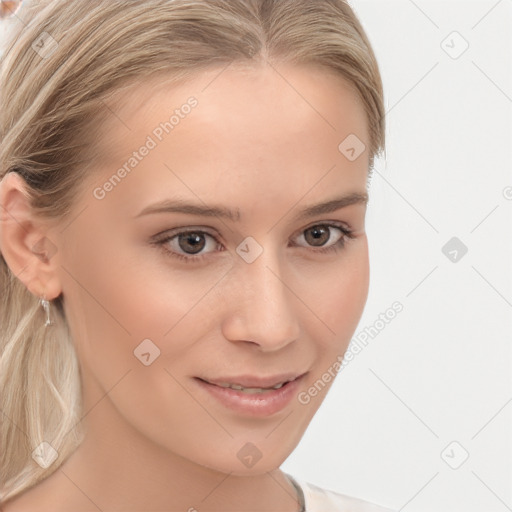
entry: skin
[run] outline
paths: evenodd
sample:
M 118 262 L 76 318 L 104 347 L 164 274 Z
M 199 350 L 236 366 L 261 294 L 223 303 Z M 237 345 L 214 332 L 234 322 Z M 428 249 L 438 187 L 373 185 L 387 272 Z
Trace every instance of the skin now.
M 97 151 L 100 157 L 69 217 L 61 221 L 42 220 L 30 207 L 23 193 L 23 182 L 12 172 L 1 182 L 0 203 L 4 209 L 0 241 L 2 252 L 10 268 L 34 295 L 52 299 L 63 293 L 66 314 L 80 363 L 84 397 L 86 440 L 53 475 L 5 505 L 4 511 L 169 510 L 294 512 L 299 509 L 295 490 L 279 468 L 298 443 L 333 381 L 305 406 L 295 399 L 284 409 L 263 419 L 233 413 L 197 387 L 193 376 L 215 377 L 247 373 L 266 376 L 291 371 L 307 373 L 299 391 L 306 391 L 344 353 L 361 317 L 368 292 L 369 269 L 364 202 L 305 219 L 295 218 L 304 208 L 352 193 L 366 194 L 369 150 L 350 162 L 337 147 L 352 132 L 368 145 L 367 119 L 359 98 L 341 77 L 321 69 L 292 66 L 245 68 L 232 65 L 219 74 L 219 69 L 205 71 L 185 83 L 164 87 L 150 81 L 140 84 L 104 129 Z M 149 133 L 192 95 L 199 103 L 103 200 L 95 199 L 93 189 L 103 184 L 144 142 Z M 159 200 L 176 198 L 240 209 L 239 221 L 177 213 L 161 213 L 134 218 L 143 208 Z M 164 250 L 185 253 L 176 239 L 159 247 L 149 243 L 156 234 L 189 227 L 209 233 L 219 241 L 204 235 L 203 261 L 185 263 Z M 353 234 L 338 251 L 323 253 L 302 235 L 307 228 L 335 223 L 351 228 Z M 147 367 L 134 356 L 134 349 L 147 337 L 160 349 L 160 357 Z M 250 235 L 264 250 L 254 262 L 248 264 L 235 250 Z M 263 454 L 251 469 L 242 465 L 236 454 L 249 441 Z M 30 248 L 44 236 L 58 248 L 49 261 L 34 254 Z M 342 233 L 333 226 L 319 244 L 334 245 Z

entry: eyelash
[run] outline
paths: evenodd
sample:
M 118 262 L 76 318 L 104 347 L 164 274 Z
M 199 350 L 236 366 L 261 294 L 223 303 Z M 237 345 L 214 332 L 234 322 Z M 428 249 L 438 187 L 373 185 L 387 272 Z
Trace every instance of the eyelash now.
M 200 229 L 188 229 L 186 230 L 177 232 L 171 235 L 167 235 L 162 238 L 157 238 L 152 243 L 158 246 L 168 254 L 178 259 L 187 263 L 196 263 L 204 260 L 211 253 L 207 253 L 196 255 L 185 255 L 168 249 L 164 247 L 167 243 L 181 235 L 192 233 L 210 236 L 219 244 L 215 236 L 210 233 Z M 301 231 L 299 235 L 310 229 L 317 227 L 323 227 L 339 229 L 342 234 L 341 238 L 334 244 L 330 246 L 313 250 L 314 252 L 323 254 L 328 253 L 336 253 L 344 248 L 347 241 L 356 238 L 353 234 L 352 230 L 338 223 L 319 223 L 308 227 Z

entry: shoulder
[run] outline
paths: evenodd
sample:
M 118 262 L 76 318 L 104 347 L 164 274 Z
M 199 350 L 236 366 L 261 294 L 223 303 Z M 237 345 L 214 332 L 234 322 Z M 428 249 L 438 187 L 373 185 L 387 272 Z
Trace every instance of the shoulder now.
M 330 490 L 322 488 L 298 478 L 286 475 L 291 479 L 302 489 L 304 495 L 306 512 L 395 512 L 392 510 L 361 499 L 349 496 Z

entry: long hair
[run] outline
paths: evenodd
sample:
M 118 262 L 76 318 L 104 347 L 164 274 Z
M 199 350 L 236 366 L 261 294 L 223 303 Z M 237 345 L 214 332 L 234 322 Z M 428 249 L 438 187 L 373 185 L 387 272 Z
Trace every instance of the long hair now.
M 41 0 L 26 8 L 22 29 L 11 32 L 0 61 L 0 179 L 10 172 L 18 172 L 25 180 L 31 205 L 38 214 L 47 218 L 60 219 L 68 213 L 80 189 L 80 184 L 94 164 L 95 128 L 109 115 L 104 99 L 125 87 L 158 76 L 173 80 L 192 78 L 197 71 L 236 62 L 256 66 L 263 62 L 319 65 L 344 77 L 358 92 L 366 113 L 369 129 L 370 173 L 376 155 L 384 150 L 385 134 L 383 89 L 377 62 L 369 40 L 349 4 L 342 0 Z M 54 324 L 46 328 L 44 313 L 38 300 L 12 272 L 0 253 L 0 501 L 13 498 L 57 470 L 83 440 L 84 434 L 80 429 L 82 396 L 80 368 L 63 309 L 63 294 L 53 300 Z M 48 468 L 41 467 L 32 457 L 33 450 L 46 441 L 58 452 L 58 459 Z

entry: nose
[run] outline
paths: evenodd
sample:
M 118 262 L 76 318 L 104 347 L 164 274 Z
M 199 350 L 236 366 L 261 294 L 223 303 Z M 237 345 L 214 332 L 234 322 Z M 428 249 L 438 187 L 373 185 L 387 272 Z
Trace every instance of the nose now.
M 228 298 L 226 302 L 227 310 L 222 326 L 223 333 L 226 339 L 235 342 L 248 342 L 256 344 L 262 351 L 278 351 L 299 338 L 301 332 L 299 318 L 301 313 L 297 308 L 302 304 L 293 291 L 293 285 L 288 274 L 283 273 L 278 258 L 271 254 L 270 250 L 265 250 L 253 263 L 247 263 L 242 260 L 237 260 L 225 288 Z

